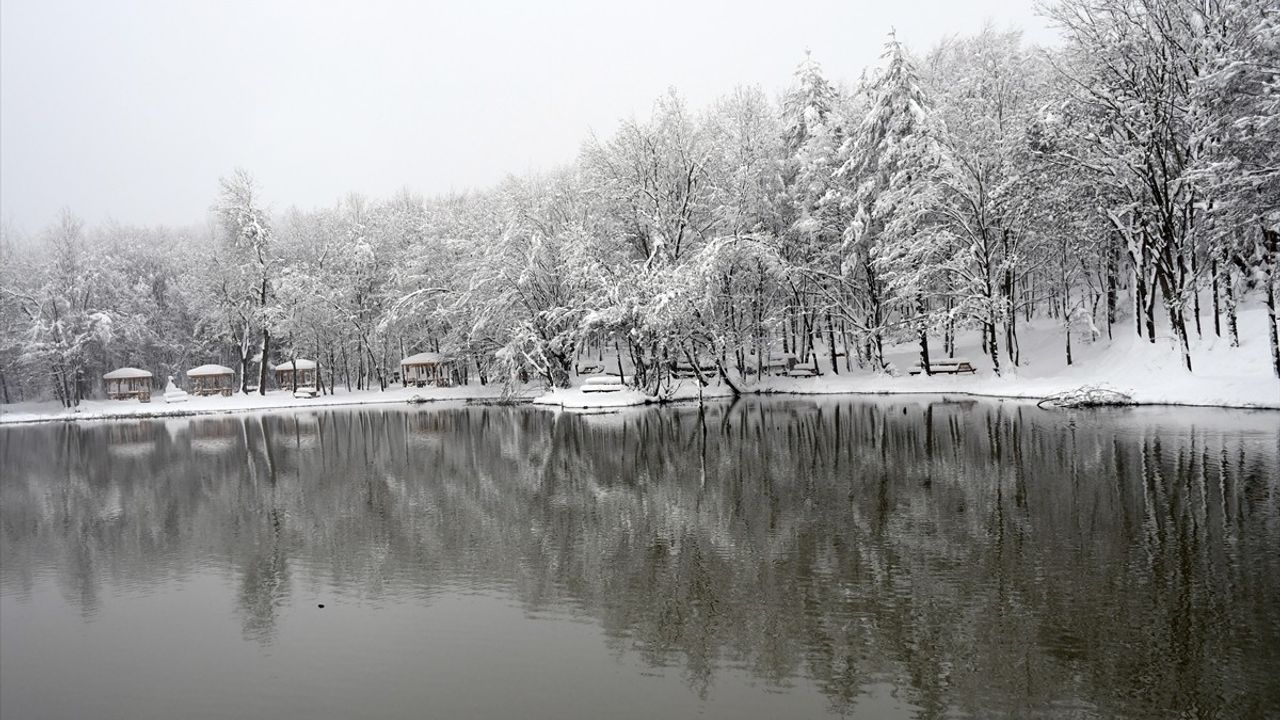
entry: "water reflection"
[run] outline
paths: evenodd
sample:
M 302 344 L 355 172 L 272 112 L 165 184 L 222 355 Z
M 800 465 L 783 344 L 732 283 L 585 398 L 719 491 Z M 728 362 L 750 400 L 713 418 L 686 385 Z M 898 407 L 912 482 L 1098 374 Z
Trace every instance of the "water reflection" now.
M 243 636 L 268 648 L 300 588 L 314 588 L 371 605 L 408 599 L 424 603 L 457 590 L 499 591 L 519 600 L 530 615 L 568 611 L 602 627 L 611 651 L 679 672 L 696 694 L 714 697 L 717 676 L 741 672 L 781 691 L 802 679 L 819 687 L 834 712 L 849 712 L 870 688 L 888 686 L 921 717 L 1262 717 L 1280 705 L 1280 425 L 1270 413 L 1152 410 L 1051 412 L 1016 403 L 745 401 L 730 405 L 591 416 L 506 407 L 457 407 L 422 411 L 322 411 L 308 414 L 13 428 L 0 431 L 0 585 L 6 595 L 27 596 L 42 578 L 53 577 L 66 601 L 92 622 L 103 594 L 163 587 L 208 567 L 224 572 L 235 591 Z

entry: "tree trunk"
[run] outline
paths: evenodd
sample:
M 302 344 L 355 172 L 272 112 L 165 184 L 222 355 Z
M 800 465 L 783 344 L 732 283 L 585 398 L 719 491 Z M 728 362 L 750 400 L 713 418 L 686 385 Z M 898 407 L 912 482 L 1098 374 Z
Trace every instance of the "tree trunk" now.
M 1220 302 L 1219 264 L 1216 258 L 1211 262 L 1213 314 L 1215 336 L 1221 337 Z
M 1020 343 L 1016 328 L 1014 327 L 1010 338 L 1013 349 L 1013 363 L 1015 367 L 1020 366 Z
M 1239 347 L 1238 325 L 1234 289 L 1230 266 L 1228 263 L 1223 284 L 1223 301 L 1226 308 L 1228 333 L 1231 347 Z
M 1273 277 L 1269 279 L 1267 286 L 1267 298 L 1268 322 L 1273 368 L 1277 377 L 1280 378 L 1280 336 L 1278 336 L 1276 309 L 1276 284 L 1274 268 L 1272 272 Z
M 242 394 L 248 394 L 248 379 L 247 375 L 248 363 L 248 356 L 242 342 L 242 345 L 239 353 L 240 363 L 240 368 L 241 390 Z
M 1001 288 L 1001 301 L 1003 308 L 1003 320 L 1005 327 L 1006 350 L 1009 362 L 1015 367 L 1019 364 L 1019 351 L 1016 339 L 1016 313 L 1014 301 L 1015 281 L 1012 269 L 1006 265 Z M 1007 229 L 1003 234 L 1006 258 L 1009 252 L 1008 233 Z
M 1155 325 L 1154 316 L 1154 309 L 1157 296 L 1153 285 L 1148 292 L 1148 301 L 1145 310 L 1145 318 L 1148 340 L 1153 345 L 1156 341 Z
M 265 317 L 268 297 L 268 281 L 264 266 L 260 294 L 260 308 L 263 314 L 262 342 L 260 362 L 258 390 L 260 395 L 265 395 L 270 345 L 270 336 L 267 321 Z M 260 254 L 259 261 L 263 262 Z
M 346 343 L 344 343 L 342 348 L 343 370 L 344 379 L 347 392 L 351 392 L 352 390 L 350 366 L 348 349 Z
M 1160 279 L 1161 289 L 1166 299 L 1165 303 L 1171 327 L 1179 343 L 1186 369 L 1192 372 L 1192 362 L 1189 347 L 1188 333 L 1182 306 L 1175 299 L 1177 295 L 1170 286 L 1168 278 L 1163 273 Z M 1153 339 L 1155 331 L 1149 326 Z
M 993 365 L 993 372 L 997 375 L 1001 375 L 998 341 L 998 337 L 994 323 L 986 323 L 986 331 L 988 334 L 989 352 Z
M 1106 287 L 1108 338 L 1112 338 L 1112 325 L 1116 322 L 1118 273 L 1115 250 L 1113 245 L 1107 252 L 1107 272 Z
M 1264 243 L 1264 250 L 1267 259 L 1266 300 L 1270 347 L 1275 375 L 1280 379 L 1280 331 L 1277 327 L 1276 305 L 1277 283 L 1280 278 L 1280 232 L 1264 229 L 1263 233 Z
M 829 352 L 833 374 L 838 374 L 839 370 L 838 363 L 838 356 L 836 346 L 835 330 L 829 310 L 825 316 L 828 332 Z
M 1198 263 L 1197 254 L 1193 251 L 1191 254 L 1191 274 L 1193 293 L 1193 309 L 1195 320 L 1195 325 L 1198 338 L 1202 337 L 1201 307 L 1199 290 L 1198 269 Z
M 330 396 L 334 395 L 334 387 L 336 371 L 335 364 L 335 355 L 331 345 L 326 351 L 326 366 L 329 371 L 328 393 Z
M 268 362 L 270 343 L 270 338 L 269 331 L 264 324 L 262 339 L 262 350 L 259 373 L 259 385 L 258 390 L 260 395 L 265 395 L 268 369 Z
M 1141 339 L 1143 336 L 1143 317 L 1146 306 L 1146 285 L 1141 268 L 1135 267 L 1134 272 L 1134 318 L 1137 334 Z
M 841 331 L 842 345 L 845 355 L 845 370 L 852 373 L 852 360 L 851 356 L 855 354 L 856 350 L 851 347 L 850 336 L 847 326 L 843 318 L 841 321 Z
M 948 296 L 947 301 L 947 314 L 944 326 L 944 354 L 951 358 L 955 357 L 954 334 L 954 319 L 953 315 L 954 305 L 954 299 Z

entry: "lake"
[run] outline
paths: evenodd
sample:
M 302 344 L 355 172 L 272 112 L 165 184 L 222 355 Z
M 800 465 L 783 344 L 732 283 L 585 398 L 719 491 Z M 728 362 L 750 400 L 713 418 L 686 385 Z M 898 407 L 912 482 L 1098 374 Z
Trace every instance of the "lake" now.
M 1043 410 L 1025 402 L 900 399 L 767 399 L 589 415 L 522 407 L 450 405 L 0 428 L 0 714 L 5 718 L 568 718 L 765 718 L 842 716 L 856 718 L 1259 718 L 1280 716 L 1280 413 L 1186 408 Z

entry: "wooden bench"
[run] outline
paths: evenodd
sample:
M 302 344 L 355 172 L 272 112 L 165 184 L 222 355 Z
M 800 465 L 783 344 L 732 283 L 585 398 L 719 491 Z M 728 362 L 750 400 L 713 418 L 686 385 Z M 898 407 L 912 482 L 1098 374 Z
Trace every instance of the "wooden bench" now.
M 586 363 L 581 363 L 575 366 L 575 373 L 579 375 L 585 375 L 603 373 L 604 371 L 604 364 L 601 362 L 590 362 Z
M 695 366 L 687 362 L 678 362 L 673 365 L 672 372 L 672 376 L 678 378 L 694 378 L 700 372 L 704 378 L 709 376 L 714 377 L 717 372 L 717 366 L 714 361 L 700 360 L 695 370 Z
M 789 377 L 813 377 L 819 375 L 815 364 L 796 364 L 789 369 L 785 374 Z
M 957 359 L 947 359 L 949 360 L 931 361 L 929 367 L 930 374 L 960 374 L 964 373 L 973 374 L 977 372 L 976 368 L 967 360 Z M 910 369 L 910 375 L 918 375 L 923 372 L 923 368 L 918 364 Z
M 798 360 L 794 354 L 788 353 L 771 353 L 766 359 L 763 365 L 763 372 L 767 374 L 782 375 L 788 374 L 791 370 L 797 366 Z

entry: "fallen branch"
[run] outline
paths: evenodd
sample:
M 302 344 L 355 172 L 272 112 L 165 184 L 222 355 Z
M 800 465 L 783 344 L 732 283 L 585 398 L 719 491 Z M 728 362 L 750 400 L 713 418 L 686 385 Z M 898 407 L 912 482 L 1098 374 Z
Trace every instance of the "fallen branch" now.
M 1112 389 L 1098 386 L 1083 386 L 1076 389 L 1062 392 L 1049 396 L 1037 403 L 1038 407 L 1069 408 L 1119 406 L 1128 406 L 1136 404 L 1129 395 Z

